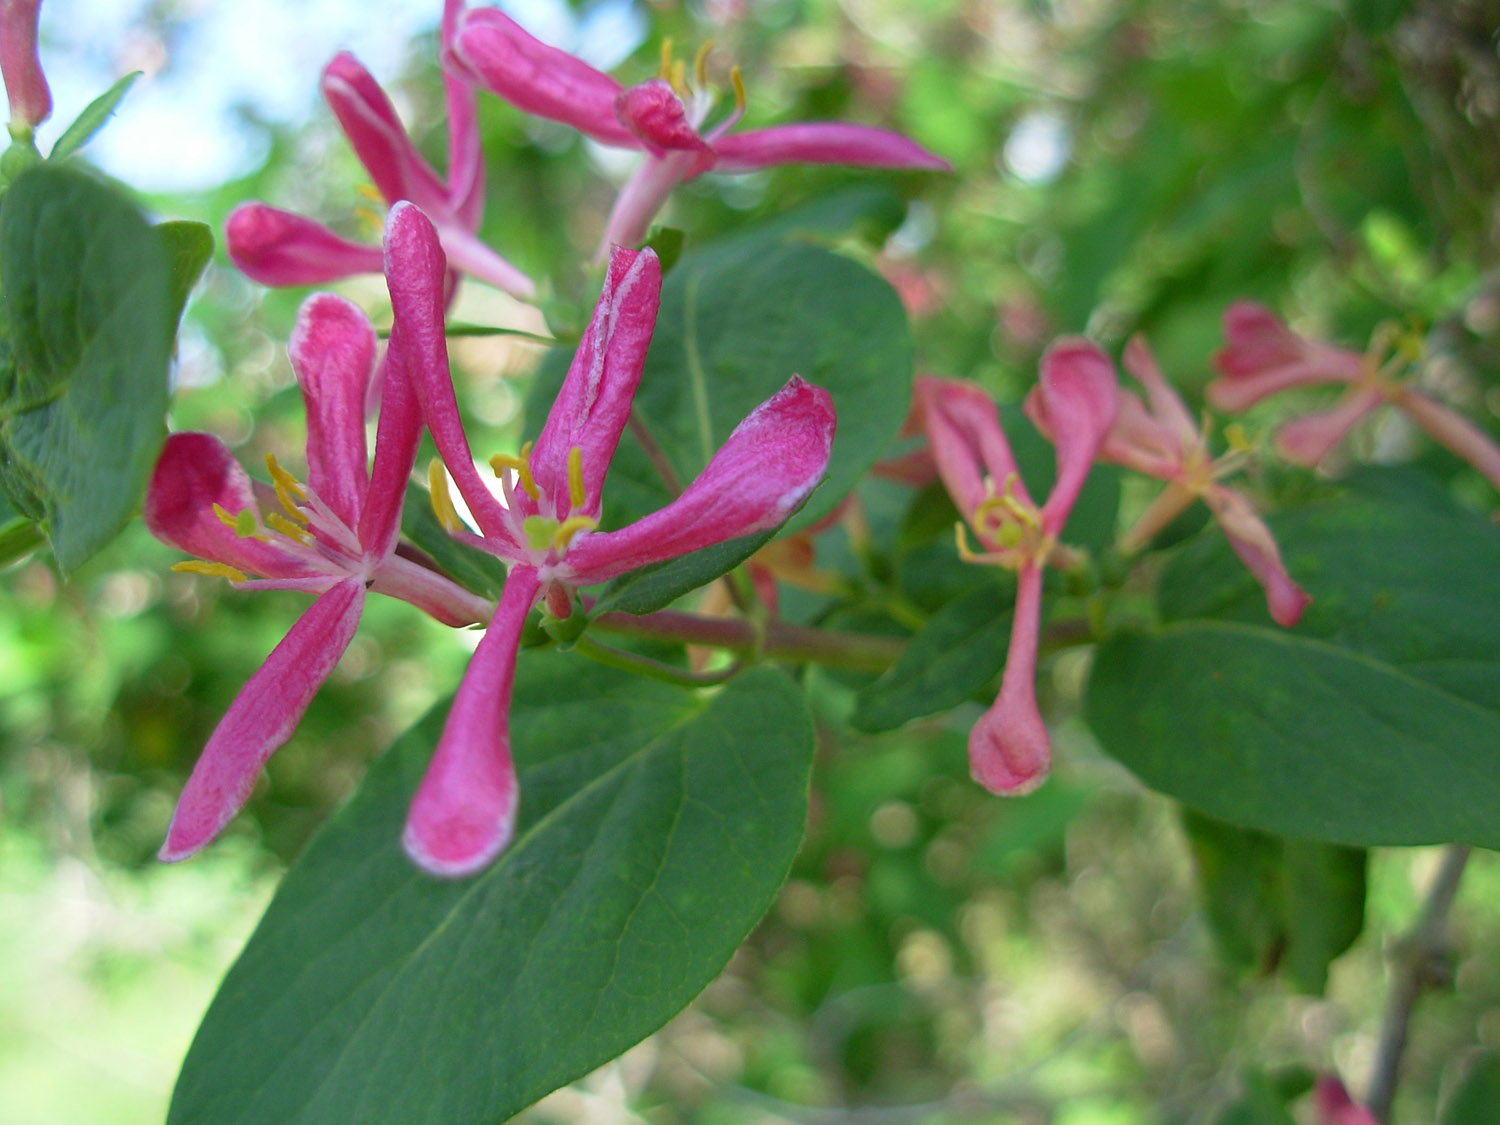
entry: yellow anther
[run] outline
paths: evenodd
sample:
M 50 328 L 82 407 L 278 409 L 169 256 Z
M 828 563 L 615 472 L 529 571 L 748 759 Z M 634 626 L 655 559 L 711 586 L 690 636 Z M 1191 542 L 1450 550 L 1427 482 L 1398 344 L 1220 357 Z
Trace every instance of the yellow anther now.
M 671 75 L 673 61 L 672 54 L 673 41 L 671 37 L 664 37 L 660 45 L 659 78 L 665 80 L 669 80 Z
M 192 560 L 175 563 L 169 568 L 174 571 L 223 578 L 233 582 L 243 582 L 247 580 L 247 575 L 224 563 Z
M 740 67 L 736 65 L 731 68 L 730 78 L 734 91 L 736 112 L 743 113 L 747 104 L 746 93 Z
M 686 63 L 682 60 L 674 60 L 669 81 L 674 91 L 682 98 L 686 98 L 690 92 L 686 82 Z
M 517 473 L 522 488 L 533 501 L 538 500 L 539 494 L 533 478 L 526 447 L 522 455 L 496 454 L 490 458 L 490 465 L 497 477 L 502 476 L 505 470 L 512 470 Z
M 430 462 L 427 470 L 431 507 L 440 524 L 449 532 L 462 530 L 464 526 L 454 504 L 449 490 L 447 474 L 440 459 L 434 457 Z
M 696 84 L 701 89 L 707 87 L 707 60 L 714 47 L 713 39 L 708 39 L 700 47 L 695 58 L 694 71 Z
M 259 527 L 254 509 L 248 507 L 232 514 L 216 502 L 212 506 L 215 515 L 223 524 L 233 530 L 238 537 L 247 538 L 263 539 L 264 537 L 257 534 Z
M 307 544 L 312 540 L 305 528 L 275 512 L 265 514 L 265 521 L 268 526 L 286 536 L 302 544 Z
M 586 516 L 576 515 L 570 517 L 562 522 L 554 533 L 552 543 L 555 549 L 560 552 L 565 551 L 573 539 L 580 531 L 596 529 L 599 521 Z
M 582 508 L 587 500 L 582 467 L 582 453 L 580 447 L 575 446 L 570 449 L 568 456 L 568 472 L 569 494 L 571 508 L 576 509 Z
M 295 501 L 307 499 L 307 495 L 302 485 L 291 474 L 281 467 L 272 453 L 266 452 L 265 459 L 268 471 L 272 478 L 273 484 L 278 500 L 288 515 L 299 523 L 306 524 L 308 520 L 298 507 Z

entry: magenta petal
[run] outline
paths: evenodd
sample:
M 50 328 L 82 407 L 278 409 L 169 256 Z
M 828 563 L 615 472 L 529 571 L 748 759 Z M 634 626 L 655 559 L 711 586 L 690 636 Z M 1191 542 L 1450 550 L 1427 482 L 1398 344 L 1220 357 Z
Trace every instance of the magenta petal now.
M 1355 424 L 1381 405 L 1384 400 L 1380 391 L 1366 387 L 1354 387 L 1331 409 L 1307 414 L 1284 423 L 1277 431 L 1275 437 L 1276 449 L 1287 459 L 1309 467 L 1316 466 L 1341 442 Z
M 586 501 L 580 513 L 597 517 L 603 483 L 628 418 L 654 329 L 660 299 L 661 269 L 655 251 L 616 248 L 611 256 L 607 277 L 594 313 L 536 443 L 530 463 L 539 489 L 558 503 L 557 517 L 568 515 L 568 459 L 572 448 L 580 448 Z
M 40 63 L 37 45 L 40 0 L 5 0 L 0 5 L 0 70 L 8 96 L 11 122 L 17 126 L 35 126 L 49 117 L 53 108 L 50 91 Z
M 255 491 L 249 477 L 218 438 L 205 433 L 183 432 L 169 435 L 153 471 L 142 514 L 149 530 L 157 539 L 197 557 L 223 563 L 247 573 L 282 578 L 308 576 L 306 566 L 269 543 L 238 535 L 213 512 L 215 503 L 231 515 L 256 506 Z
M 409 811 L 403 842 L 412 860 L 432 874 L 452 878 L 473 874 L 491 862 L 511 840 L 519 791 L 509 745 L 509 712 L 520 633 L 526 616 L 536 601 L 541 582 L 535 569 L 519 565 L 510 571 L 499 605 L 461 683 L 430 764 Z
M 735 172 L 791 163 L 822 163 L 951 171 L 948 162 L 932 154 L 901 134 L 865 126 L 834 122 L 811 122 L 731 133 L 715 139 L 714 146 L 719 158 L 716 170 Z
M 1403 388 L 1397 394 L 1395 402 L 1403 412 L 1432 438 L 1466 461 L 1488 479 L 1496 489 L 1500 489 L 1500 448 L 1492 437 L 1469 420 L 1413 389 Z
M 364 587 L 359 580 L 345 580 L 318 596 L 243 688 L 208 741 L 180 797 L 159 858 L 169 862 L 184 859 L 210 842 L 242 808 L 268 758 L 289 738 L 312 699 L 354 636 L 364 601 Z
M 628 128 L 653 155 L 660 157 L 670 150 L 683 150 L 710 153 L 711 149 L 689 121 L 683 103 L 666 79 L 656 78 L 622 91 L 615 100 L 615 113 L 621 124 Z
M 794 376 L 784 387 L 745 418 L 682 495 L 666 507 L 618 531 L 579 536 L 564 558 L 579 584 L 591 584 L 635 568 L 733 538 L 772 528 L 784 521 L 812 490 L 825 473 L 836 426 L 835 412 L 828 393 Z
M 302 391 L 307 417 L 307 456 L 310 486 L 348 527 L 355 528 L 364 502 L 368 472 L 364 412 L 366 394 L 375 358 L 375 332 L 362 311 L 350 302 L 330 293 L 314 294 L 302 303 L 288 348 L 289 359 Z
M 399 536 L 402 507 L 420 444 L 422 420 L 409 367 L 410 358 L 400 342 L 401 329 L 393 327 L 385 363 L 385 373 L 374 459 L 365 503 L 360 513 L 357 534 L 367 558 L 379 561 L 385 559 L 395 547 Z
M 1234 551 L 1265 590 L 1270 617 L 1278 624 L 1288 628 L 1297 622 L 1312 599 L 1290 578 L 1271 532 L 1245 496 L 1223 485 L 1214 485 L 1203 496 Z
M 1339 1079 L 1329 1074 L 1318 1078 L 1313 1094 L 1314 1125 L 1380 1125 L 1379 1121 L 1371 1111 L 1353 1100 Z
M 1296 362 L 1303 355 L 1303 342 L 1278 316 L 1265 306 L 1253 301 L 1241 300 L 1231 304 L 1223 314 L 1221 324 L 1226 346 L 1214 356 L 1214 365 L 1224 376 L 1232 378 L 1254 375 L 1270 369 Z
M 1143 336 L 1137 334 L 1128 341 L 1123 354 L 1123 366 L 1140 384 L 1146 392 L 1152 416 L 1175 435 L 1179 449 L 1184 449 L 1198 442 L 1200 435 L 1200 427 L 1175 390 L 1167 381 Z
M 323 93 L 366 171 L 389 204 L 404 199 L 430 209 L 446 211 L 449 201 L 447 186 L 417 151 L 384 91 L 370 74 L 349 52 L 340 52 L 325 68 L 322 79 Z
M 1042 571 L 1035 563 L 1024 566 L 1018 573 L 1018 588 L 1011 635 L 1001 689 L 994 705 L 978 720 L 969 737 L 970 774 L 977 782 L 995 794 L 1016 796 L 1030 792 L 1045 780 L 1050 770 L 1051 749 L 1049 736 L 1038 709 L 1035 692 L 1036 664 L 1041 611 Z
M 1163 424 L 1149 412 L 1139 396 L 1132 391 L 1122 389 L 1117 396 L 1115 421 L 1100 450 L 1100 459 L 1117 463 L 1155 479 L 1170 480 L 1179 475 L 1183 466 L 1182 444 L 1176 432 Z M 1032 403 L 1039 400 L 1035 388 L 1027 400 L 1028 414 L 1036 422 L 1041 411 L 1033 411 Z M 1051 434 L 1050 427 L 1041 427 L 1044 433 Z
M 445 53 L 444 62 L 523 111 L 571 125 L 604 144 L 630 148 L 638 148 L 638 142 L 615 118 L 614 103 L 622 88 L 618 82 L 571 55 L 540 42 L 498 10 L 486 8 L 468 11 L 461 17 L 450 48 Z
M 477 116 L 477 99 L 473 87 L 460 76 L 445 72 L 443 78 L 448 119 L 448 187 L 450 206 L 458 222 L 470 231 L 478 228 L 484 201 L 484 170 Z M 451 48 L 464 8 L 464 0 L 444 0 L 440 31 L 442 50 Z
M 1113 363 L 1097 346 L 1080 338 L 1062 340 L 1052 345 L 1043 356 L 1038 392 L 1052 429 L 1058 467 L 1057 479 L 1042 509 L 1042 525 L 1049 534 L 1059 534 L 1115 420 L 1117 384 Z
M 267 286 L 285 286 L 322 284 L 366 272 L 379 272 L 383 264 L 379 249 L 350 242 L 310 219 L 253 201 L 236 208 L 225 222 L 226 251 L 237 267 L 250 278 Z
M 913 388 L 938 473 L 958 509 L 967 519 L 989 494 L 984 478 L 988 475 L 996 493 L 1008 487 L 1016 498 L 1029 505 L 1033 504 L 1026 491 L 999 422 L 998 412 L 992 399 L 974 384 L 920 375 Z
M 435 229 L 420 209 L 409 203 L 398 203 L 388 214 L 385 241 L 387 283 L 394 311 L 390 352 L 398 352 L 424 418 L 443 460 L 486 538 L 514 545 L 505 511 L 477 473 L 456 401 L 449 368 L 445 330 L 445 278 L 447 266 Z

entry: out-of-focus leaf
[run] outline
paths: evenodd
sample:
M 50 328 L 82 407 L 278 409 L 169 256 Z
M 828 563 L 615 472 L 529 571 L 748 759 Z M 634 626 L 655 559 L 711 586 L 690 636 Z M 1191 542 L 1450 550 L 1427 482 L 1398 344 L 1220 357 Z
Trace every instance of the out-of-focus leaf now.
M 1488 1051 L 1476 1055 L 1468 1064 L 1464 1076 L 1445 1102 L 1439 1118 L 1439 1125 L 1491 1125 L 1495 1120 L 1500 1101 L 1500 1052 Z
M 204 223 L 181 220 L 159 223 L 154 229 L 166 251 L 171 290 L 169 308 L 169 330 L 175 332 L 188 298 L 212 256 L 214 242 L 211 229 Z
M 1271 1080 L 1261 1070 L 1249 1068 L 1241 1076 L 1241 1092 L 1237 1098 L 1221 1110 L 1215 1120 L 1215 1125 L 1295 1125 L 1295 1121 Z
M 142 72 L 136 71 L 124 76 L 114 83 L 109 89 L 89 103 L 58 139 L 51 150 L 48 159 L 54 161 L 62 160 L 77 151 L 91 139 L 105 123 Z

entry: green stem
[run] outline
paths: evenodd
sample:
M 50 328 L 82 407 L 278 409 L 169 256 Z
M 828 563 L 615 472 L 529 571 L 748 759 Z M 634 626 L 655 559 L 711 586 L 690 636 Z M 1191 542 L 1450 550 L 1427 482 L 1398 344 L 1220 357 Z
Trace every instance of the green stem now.
M 639 616 L 607 611 L 593 620 L 592 627 L 627 636 L 644 637 L 721 648 L 751 657 L 758 651 L 766 657 L 793 663 L 813 662 L 843 668 L 883 671 L 897 659 L 905 644 L 899 639 L 866 634 L 837 632 L 804 627 L 772 620 L 760 630 L 744 620 L 705 617 L 679 611 L 665 610 Z
M 738 661 L 725 668 L 709 672 L 695 673 L 640 655 L 602 644 L 585 635 L 577 638 L 573 646 L 574 650 L 587 657 L 607 666 L 642 674 L 657 680 L 681 686 L 696 687 L 712 686 L 725 682 L 741 669 Z

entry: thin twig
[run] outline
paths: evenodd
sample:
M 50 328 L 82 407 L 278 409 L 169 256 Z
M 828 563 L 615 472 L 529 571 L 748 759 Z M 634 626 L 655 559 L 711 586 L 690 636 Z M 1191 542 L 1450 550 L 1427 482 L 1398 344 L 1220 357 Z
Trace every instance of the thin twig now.
M 1454 902 L 1471 848 L 1457 844 L 1446 849 L 1416 921 L 1391 949 L 1392 982 L 1382 1023 L 1366 1105 L 1379 1121 L 1389 1122 L 1412 1012 L 1422 990 L 1445 982 L 1451 970 L 1446 932 L 1448 914 Z
M 630 432 L 635 438 L 670 492 L 675 496 L 680 495 L 683 491 L 683 485 L 672 466 L 664 451 L 644 424 L 633 405 L 627 419 L 627 425 Z

